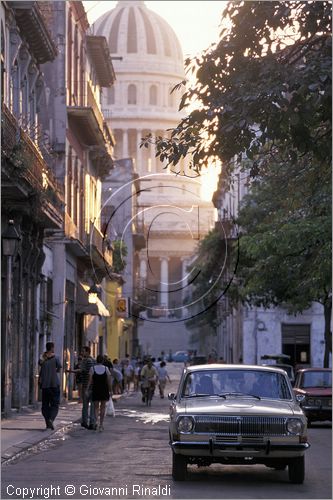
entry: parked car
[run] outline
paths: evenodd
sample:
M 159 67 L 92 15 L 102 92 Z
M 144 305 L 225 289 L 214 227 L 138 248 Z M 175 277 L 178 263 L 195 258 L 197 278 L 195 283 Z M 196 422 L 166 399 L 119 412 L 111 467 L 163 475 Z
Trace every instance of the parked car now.
M 191 356 L 190 361 L 190 365 L 206 364 L 207 362 L 207 357 L 204 355 L 193 355 L 195 356 Z
M 246 365 L 209 364 L 190 366 L 184 369 L 176 394 L 169 394 L 170 403 L 170 418 L 169 433 L 172 452 L 172 475 L 177 482 L 186 479 L 188 465 L 208 466 L 213 463 L 245 465 L 262 464 L 277 470 L 283 470 L 288 466 L 289 480 L 293 483 L 304 483 L 304 455 L 309 445 L 307 438 L 307 427 L 306 418 L 296 399 L 286 372 L 278 368 Z
M 294 385 L 295 381 L 295 374 L 293 366 L 288 364 L 280 363 L 276 363 L 274 364 L 264 364 L 261 366 L 271 366 L 276 367 L 282 369 L 286 371 L 290 380 L 292 386 Z
M 298 370 L 294 386 L 294 393 L 302 397 L 301 406 L 308 420 L 308 426 L 310 426 L 313 421 L 323 421 L 327 420 L 332 421 L 332 372 L 330 368 L 308 368 Z
M 272 355 L 265 355 L 261 356 L 262 361 L 263 360 L 269 360 L 272 362 L 270 363 L 263 363 L 263 366 L 272 366 L 283 369 L 286 371 L 289 377 L 291 384 L 294 385 L 295 381 L 295 373 L 294 369 L 292 365 L 287 363 L 290 359 L 290 355 L 278 354 Z
M 187 362 L 189 358 L 188 352 L 186 351 L 176 351 L 172 356 L 172 361 L 177 362 Z

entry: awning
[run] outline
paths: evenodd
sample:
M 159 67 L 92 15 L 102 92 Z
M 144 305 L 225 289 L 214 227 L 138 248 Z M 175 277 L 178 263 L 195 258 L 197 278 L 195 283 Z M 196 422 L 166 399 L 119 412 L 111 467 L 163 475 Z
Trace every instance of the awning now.
M 93 315 L 97 315 L 105 317 L 109 317 L 110 313 L 103 303 L 99 298 L 96 299 L 96 303 L 93 304 L 89 303 L 88 296 L 88 292 L 91 286 L 79 282 L 77 289 L 77 304 L 76 309 L 77 313 L 82 314 Z

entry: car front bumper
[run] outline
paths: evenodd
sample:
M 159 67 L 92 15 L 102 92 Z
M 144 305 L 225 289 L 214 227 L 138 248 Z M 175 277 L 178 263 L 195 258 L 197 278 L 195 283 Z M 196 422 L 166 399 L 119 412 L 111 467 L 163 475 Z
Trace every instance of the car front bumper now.
M 225 457 L 231 457 L 235 456 L 242 457 L 252 456 L 272 458 L 290 458 L 300 456 L 310 447 L 310 443 L 272 443 L 269 439 L 264 443 L 221 442 L 217 442 L 211 438 L 207 441 L 172 441 L 170 444 L 174 453 L 188 456 Z

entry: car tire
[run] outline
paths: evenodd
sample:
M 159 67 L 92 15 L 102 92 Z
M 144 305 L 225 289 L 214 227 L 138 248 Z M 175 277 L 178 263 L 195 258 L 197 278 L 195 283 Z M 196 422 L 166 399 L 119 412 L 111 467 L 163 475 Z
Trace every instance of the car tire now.
M 290 462 L 289 461 L 288 469 L 288 473 L 290 482 L 294 484 L 301 484 L 304 482 L 305 472 L 305 465 L 304 456 L 295 458 Z
M 172 455 L 172 476 L 175 481 L 183 481 L 186 479 L 187 471 L 187 458 L 181 455 L 178 455 L 173 452 Z

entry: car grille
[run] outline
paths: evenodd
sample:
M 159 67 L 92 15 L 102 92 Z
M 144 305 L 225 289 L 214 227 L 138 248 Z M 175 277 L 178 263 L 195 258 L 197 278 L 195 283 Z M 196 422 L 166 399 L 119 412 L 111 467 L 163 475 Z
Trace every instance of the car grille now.
M 287 434 L 285 422 L 287 420 L 283 417 L 252 417 L 248 416 L 238 417 L 234 416 L 228 417 L 214 417 L 200 416 L 195 418 L 195 432 L 200 433 L 210 433 L 224 435 L 260 436 L 279 436 Z

